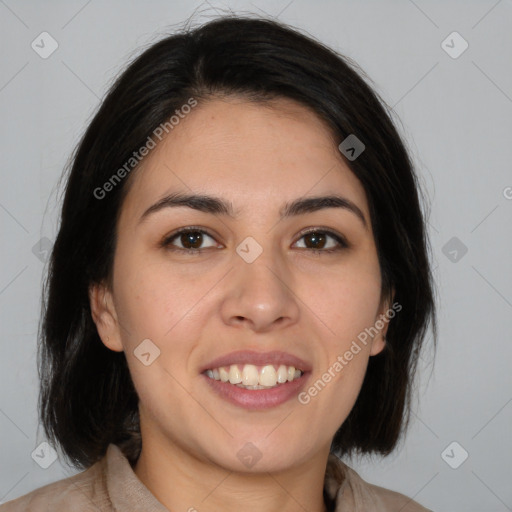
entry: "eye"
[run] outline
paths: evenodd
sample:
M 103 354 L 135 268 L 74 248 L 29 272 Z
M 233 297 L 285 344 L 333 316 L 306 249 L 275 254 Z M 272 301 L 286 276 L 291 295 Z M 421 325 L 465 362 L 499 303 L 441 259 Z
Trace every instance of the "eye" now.
M 303 233 L 299 240 L 304 240 L 302 248 L 308 249 L 314 253 L 329 253 L 341 250 L 348 247 L 349 245 L 345 239 L 340 235 L 329 230 L 318 228 L 316 228 Z
M 202 252 L 205 248 L 217 246 L 212 236 L 202 229 L 194 227 L 188 227 L 179 230 L 170 235 L 163 240 L 161 245 L 171 250 L 180 251 L 197 254 Z M 202 246 L 205 241 L 205 238 L 209 239 L 213 241 L 209 246 Z

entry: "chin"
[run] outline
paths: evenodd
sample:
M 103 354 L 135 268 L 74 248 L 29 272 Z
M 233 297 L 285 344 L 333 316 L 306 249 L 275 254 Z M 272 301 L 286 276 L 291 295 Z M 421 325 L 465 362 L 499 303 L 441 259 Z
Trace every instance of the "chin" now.
M 285 436 L 276 436 L 272 439 L 268 437 L 268 432 L 262 436 L 254 436 L 252 442 L 250 436 L 243 439 L 231 440 L 228 446 L 221 453 L 217 453 L 215 457 L 211 459 L 216 461 L 219 465 L 230 471 L 241 473 L 249 473 L 253 474 L 258 473 L 278 472 L 286 470 L 300 463 L 307 458 L 307 451 L 303 443 L 298 442 L 296 443 L 286 443 Z M 231 453 L 233 456 L 226 456 Z

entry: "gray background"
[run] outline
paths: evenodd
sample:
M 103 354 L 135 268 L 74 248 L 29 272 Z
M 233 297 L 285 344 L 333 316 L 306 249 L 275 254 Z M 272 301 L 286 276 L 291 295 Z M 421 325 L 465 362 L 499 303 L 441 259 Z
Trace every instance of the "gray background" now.
M 64 165 L 113 78 L 142 47 L 164 36 L 198 9 L 194 24 L 215 16 L 218 8 L 269 14 L 306 31 L 358 62 L 373 80 L 377 90 L 396 112 L 431 205 L 430 230 L 438 295 L 440 337 L 435 367 L 428 351 L 423 355 L 413 418 L 406 440 L 386 459 L 348 461 L 367 481 L 405 493 L 435 511 L 512 511 L 512 443 L 511 320 L 512 306 L 511 237 L 512 203 L 512 56 L 512 1 L 393 1 L 382 2 L 279 0 L 250 2 L 193 2 L 156 0 L 143 2 L 99 1 L 36 2 L 0 0 L 1 75 L 0 82 L 1 136 L 0 226 L 1 232 L 0 301 L 1 343 L 0 378 L 0 503 L 77 472 L 58 461 L 43 470 L 30 456 L 44 438 L 37 420 L 36 333 L 40 310 L 40 290 L 47 245 L 55 239 L 57 206 L 56 185 Z M 43 30 L 51 34 L 60 46 L 49 58 L 43 60 L 30 46 Z M 448 55 L 441 43 L 455 30 L 470 44 L 467 50 L 455 59 Z M 452 52 L 462 48 L 460 40 L 447 39 Z M 456 470 L 449 466 L 460 463 L 464 449 L 470 455 Z M 444 451 L 455 440 L 459 445 Z

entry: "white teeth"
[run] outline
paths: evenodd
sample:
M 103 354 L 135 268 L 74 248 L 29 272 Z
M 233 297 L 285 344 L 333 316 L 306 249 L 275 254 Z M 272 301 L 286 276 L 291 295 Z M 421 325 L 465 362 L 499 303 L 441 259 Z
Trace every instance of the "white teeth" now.
M 248 364 L 249 365 L 244 365 L 242 373 L 242 381 L 244 385 L 249 386 L 253 386 L 257 385 L 259 381 L 259 377 L 258 370 L 256 366 Z
M 275 366 L 270 364 L 259 367 L 249 364 L 242 365 L 232 365 L 229 367 L 224 367 L 209 369 L 205 372 L 208 377 L 212 379 L 233 384 L 246 389 L 268 389 L 287 382 L 290 382 L 302 376 L 303 372 L 293 366 L 279 365 L 276 370 Z
M 259 383 L 264 386 L 271 387 L 275 386 L 277 382 L 277 376 L 276 371 L 272 365 L 267 365 L 262 368 L 259 378 Z
M 237 366 L 236 365 L 232 365 L 230 366 L 229 375 L 229 382 L 232 384 L 237 384 L 242 382 L 242 379 L 241 374 Z
M 284 365 L 280 365 L 278 369 L 277 376 L 277 382 L 282 383 L 283 383 L 287 382 L 288 372 L 288 368 Z
M 219 367 L 220 380 L 223 382 L 228 382 L 229 380 L 229 373 L 225 368 L 221 367 L 220 369 Z

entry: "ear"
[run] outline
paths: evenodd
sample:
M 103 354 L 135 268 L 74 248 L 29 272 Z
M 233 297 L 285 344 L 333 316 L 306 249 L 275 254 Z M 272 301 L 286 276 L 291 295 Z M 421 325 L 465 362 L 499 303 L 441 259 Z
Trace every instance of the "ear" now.
M 97 329 L 99 335 L 104 345 L 108 348 L 114 351 L 121 352 L 124 350 L 121 340 L 119 325 L 113 299 L 112 293 L 105 284 L 95 284 L 89 286 L 89 299 L 92 317 Z
M 370 356 L 376 355 L 385 349 L 386 343 L 386 336 L 391 318 L 396 314 L 395 310 L 391 308 L 395 294 L 394 287 L 386 296 L 382 296 L 377 317 L 376 315 L 374 326 L 379 332 L 373 337 L 370 352 Z

